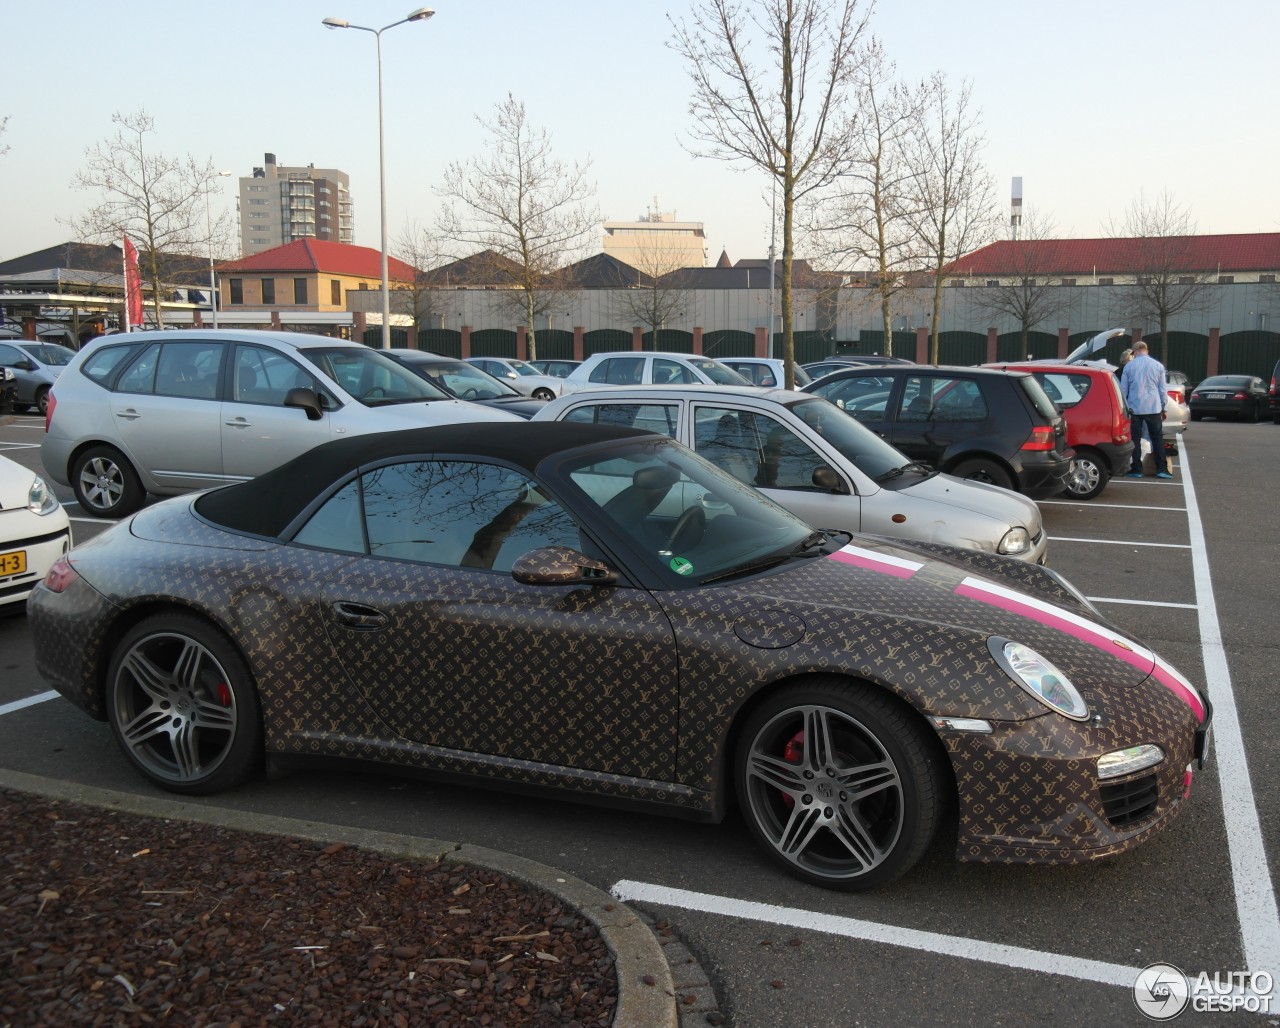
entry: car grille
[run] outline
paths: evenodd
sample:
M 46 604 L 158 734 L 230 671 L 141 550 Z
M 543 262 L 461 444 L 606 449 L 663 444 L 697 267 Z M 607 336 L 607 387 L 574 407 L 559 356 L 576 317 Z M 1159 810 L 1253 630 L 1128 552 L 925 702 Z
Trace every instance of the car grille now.
M 1154 813 L 1158 804 L 1159 794 L 1157 775 L 1151 774 L 1125 782 L 1100 786 L 1100 792 L 1105 815 L 1113 827 L 1123 827 L 1144 819 Z

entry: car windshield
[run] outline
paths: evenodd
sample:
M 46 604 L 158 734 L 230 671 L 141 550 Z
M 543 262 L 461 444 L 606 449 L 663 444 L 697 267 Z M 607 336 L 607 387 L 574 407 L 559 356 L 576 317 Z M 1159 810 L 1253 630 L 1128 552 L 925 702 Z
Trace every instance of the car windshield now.
M 707 359 L 689 358 L 689 364 L 701 372 L 715 384 L 740 386 L 752 384 L 749 380 L 718 361 Z
M 361 346 L 341 347 L 306 347 L 298 349 L 299 354 L 319 369 L 359 402 L 369 407 L 450 399 L 449 395 L 385 355 Z
M 563 461 L 556 469 L 594 510 L 595 516 L 612 523 L 617 533 L 633 541 L 645 559 L 673 586 L 690 585 L 750 572 L 819 554 L 825 537 L 810 546 L 815 534 L 808 525 L 743 483 L 668 438 L 651 435 Z
M 519 375 L 527 377 L 541 375 L 542 373 L 528 363 L 517 360 L 506 360 L 507 366 L 516 371 Z
M 20 347 L 35 360 L 42 365 L 59 367 L 66 366 L 75 355 L 75 352 L 68 348 L 57 344 L 33 344 Z
M 410 365 L 431 382 L 457 398 L 469 400 L 486 400 L 507 397 L 524 397 L 519 392 L 476 367 L 465 362 L 416 362 Z
M 791 404 L 789 409 L 847 459 L 872 479 L 879 479 L 896 470 L 911 465 L 911 460 L 862 424 L 825 399 L 813 397 Z

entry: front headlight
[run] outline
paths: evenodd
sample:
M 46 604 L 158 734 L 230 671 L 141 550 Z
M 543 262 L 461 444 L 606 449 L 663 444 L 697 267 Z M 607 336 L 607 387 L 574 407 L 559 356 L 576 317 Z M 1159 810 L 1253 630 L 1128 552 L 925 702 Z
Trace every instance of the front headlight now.
M 1025 552 L 1030 548 L 1031 542 L 1030 534 L 1025 527 L 1015 527 L 1006 533 L 998 545 L 997 552 L 1004 555 L 1017 555 Z
M 41 477 L 35 476 L 29 491 L 28 502 L 28 509 L 39 515 L 47 515 L 58 509 L 59 503 L 56 497 Z
M 1086 703 L 1067 677 L 1049 661 L 1027 646 L 998 637 L 992 637 L 987 640 L 990 651 L 1002 668 L 1030 694 L 1053 710 L 1075 720 L 1085 720 L 1090 716 Z

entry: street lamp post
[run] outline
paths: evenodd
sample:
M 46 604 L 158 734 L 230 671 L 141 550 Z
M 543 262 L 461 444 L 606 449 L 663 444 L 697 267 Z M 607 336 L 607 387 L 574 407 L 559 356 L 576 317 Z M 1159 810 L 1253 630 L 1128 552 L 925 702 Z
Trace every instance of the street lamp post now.
M 212 327 L 216 329 L 218 325 L 218 296 L 214 264 L 213 243 L 209 197 L 210 188 L 208 183 L 219 177 L 228 177 L 233 173 L 228 170 L 222 170 L 211 176 L 206 181 L 205 197 L 206 215 L 206 225 L 209 268 L 210 296 L 212 319 Z
M 325 18 L 322 23 L 330 29 L 348 28 L 371 32 L 375 35 L 377 59 L 379 160 L 381 223 L 381 294 L 382 316 L 382 348 L 387 349 L 391 347 L 388 272 L 387 212 L 386 203 L 384 127 L 383 122 L 383 94 L 381 48 L 381 33 L 402 24 L 426 20 L 434 16 L 434 8 L 424 7 L 413 11 L 405 18 L 378 29 L 355 25 L 345 20 L 331 17 Z

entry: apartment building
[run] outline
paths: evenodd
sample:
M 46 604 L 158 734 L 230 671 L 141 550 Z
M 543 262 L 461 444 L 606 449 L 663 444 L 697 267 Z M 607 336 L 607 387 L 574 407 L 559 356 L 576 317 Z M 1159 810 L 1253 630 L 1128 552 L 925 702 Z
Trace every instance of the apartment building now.
M 239 178 L 239 202 L 241 254 L 249 255 L 307 238 L 349 244 L 353 242 L 354 218 L 348 174 L 336 169 L 277 165 L 275 154 L 265 153 L 263 166 L 255 167 L 252 176 Z

